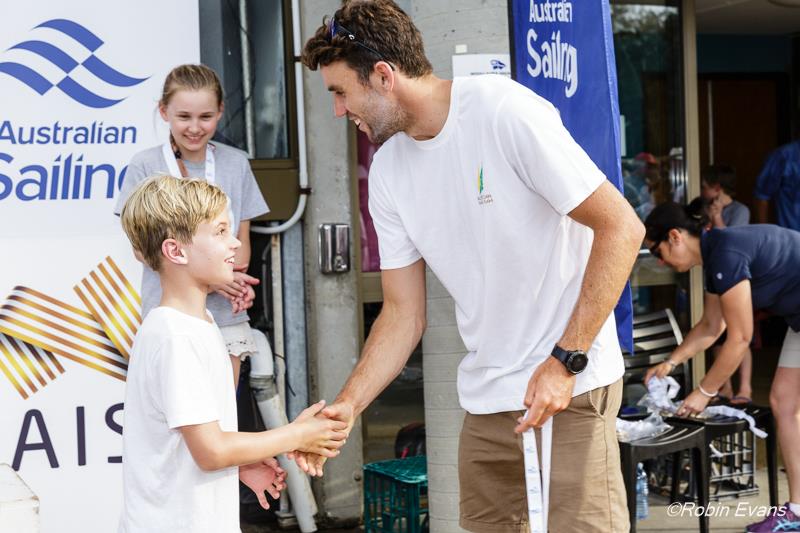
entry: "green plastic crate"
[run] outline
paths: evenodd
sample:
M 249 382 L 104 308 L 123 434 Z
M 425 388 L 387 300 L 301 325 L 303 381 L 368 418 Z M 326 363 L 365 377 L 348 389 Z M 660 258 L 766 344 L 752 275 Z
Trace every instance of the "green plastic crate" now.
M 422 533 L 428 531 L 427 472 L 426 456 L 416 456 L 410 458 L 382 461 L 364 465 L 364 520 L 366 533 Z

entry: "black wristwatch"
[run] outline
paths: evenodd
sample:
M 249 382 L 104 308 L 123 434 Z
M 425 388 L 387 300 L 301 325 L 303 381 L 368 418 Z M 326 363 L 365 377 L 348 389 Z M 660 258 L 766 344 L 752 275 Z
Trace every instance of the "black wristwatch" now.
M 550 354 L 561 362 L 571 374 L 576 375 L 583 371 L 588 366 L 588 358 L 586 352 L 579 350 L 569 351 L 562 348 L 556 344 Z

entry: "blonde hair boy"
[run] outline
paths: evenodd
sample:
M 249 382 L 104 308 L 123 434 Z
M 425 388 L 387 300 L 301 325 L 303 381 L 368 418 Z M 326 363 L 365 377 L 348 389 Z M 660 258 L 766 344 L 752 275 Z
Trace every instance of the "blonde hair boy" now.
M 289 451 L 307 451 L 334 457 L 344 442 L 346 423 L 315 416 L 325 407 L 322 401 L 308 408 L 289 425 L 260 433 L 239 433 L 231 364 L 223 337 L 206 306 L 206 297 L 211 286 L 233 280 L 233 256 L 241 243 L 231 234 L 226 195 L 216 186 L 203 181 L 162 175 L 146 179 L 130 196 L 122 211 L 122 225 L 138 256 L 159 274 L 162 290 L 160 305 L 145 316 L 135 339 L 128 368 L 123 439 L 123 506 L 119 532 L 239 532 L 239 478 L 254 491 L 263 507 L 268 507 L 265 491 L 278 498 L 285 474 L 272 457 Z
M 201 179 L 183 179 L 165 175 L 159 175 L 147 179 L 131 195 L 124 206 L 121 215 L 122 226 L 135 251 L 139 253 L 146 264 L 155 271 L 159 271 L 161 263 L 161 253 L 162 243 L 170 237 L 185 243 L 189 243 L 201 222 L 211 220 L 222 212 L 228 206 L 228 198 L 220 188 Z

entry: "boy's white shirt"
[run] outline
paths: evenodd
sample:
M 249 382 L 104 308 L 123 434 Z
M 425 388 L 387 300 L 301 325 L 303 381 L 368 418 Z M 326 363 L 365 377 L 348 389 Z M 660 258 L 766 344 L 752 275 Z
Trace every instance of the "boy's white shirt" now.
M 211 472 L 202 471 L 193 458 L 179 428 L 183 426 L 219 421 L 221 431 L 237 431 L 237 414 L 231 364 L 223 339 L 216 324 L 199 319 L 168 307 L 157 307 L 149 313 L 139 329 L 131 355 L 127 378 L 123 438 L 123 480 L 124 504 L 119 529 L 120 533 L 148 532 L 212 532 L 216 533 L 239 532 L 238 467 L 233 467 Z

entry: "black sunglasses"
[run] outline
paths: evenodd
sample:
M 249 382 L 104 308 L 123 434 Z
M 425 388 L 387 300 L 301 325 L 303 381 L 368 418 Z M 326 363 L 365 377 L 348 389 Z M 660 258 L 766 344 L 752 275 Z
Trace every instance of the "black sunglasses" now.
M 369 51 L 375 55 L 381 60 L 388 64 L 393 71 L 395 67 L 379 52 L 356 38 L 355 34 L 337 22 L 333 15 L 328 22 L 328 42 L 332 43 L 334 37 L 338 35 L 345 36 L 351 42 Z
M 663 260 L 661 253 L 659 249 L 661 243 L 665 241 L 659 240 L 654 244 L 650 247 L 648 249 L 652 256 L 653 255 L 656 259 L 660 260 Z

